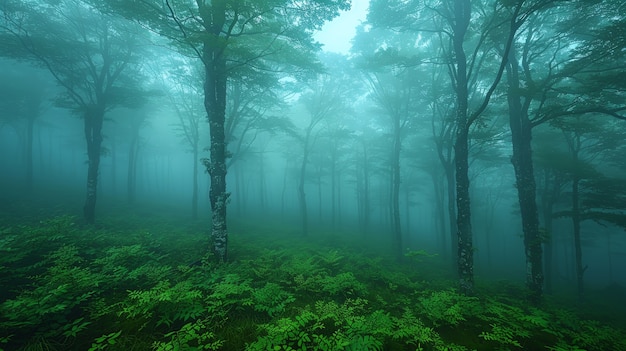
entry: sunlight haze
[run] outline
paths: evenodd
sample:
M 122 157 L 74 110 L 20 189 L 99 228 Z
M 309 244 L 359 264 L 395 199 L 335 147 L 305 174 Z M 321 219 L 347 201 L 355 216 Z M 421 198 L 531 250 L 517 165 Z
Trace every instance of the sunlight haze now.
M 356 27 L 363 22 L 366 18 L 369 2 L 369 0 L 353 0 L 350 11 L 341 11 L 340 15 L 330 22 L 326 23 L 323 27 L 321 31 L 316 33 L 314 37 L 317 41 L 323 44 L 323 50 L 329 52 L 335 52 L 343 54 L 348 54 L 350 50 L 352 40 L 356 32 Z

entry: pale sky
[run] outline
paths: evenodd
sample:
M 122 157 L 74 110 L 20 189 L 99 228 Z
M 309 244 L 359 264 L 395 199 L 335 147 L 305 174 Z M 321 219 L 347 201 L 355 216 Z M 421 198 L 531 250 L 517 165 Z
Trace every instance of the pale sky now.
M 316 33 L 314 37 L 317 41 L 323 44 L 323 51 L 335 52 L 347 55 L 351 46 L 350 42 L 356 33 L 356 27 L 366 18 L 369 2 L 369 0 L 352 0 L 351 10 L 346 12 L 341 12 L 341 14 L 332 21 L 325 24 L 320 32 Z

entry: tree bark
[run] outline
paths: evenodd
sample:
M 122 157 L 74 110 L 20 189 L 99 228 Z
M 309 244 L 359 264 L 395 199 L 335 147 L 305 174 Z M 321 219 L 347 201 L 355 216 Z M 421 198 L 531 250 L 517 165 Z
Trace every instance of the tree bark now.
M 391 218 L 393 238 L 393 248 L 397 259 L 401 260 L 403 256 L 402 247 L 402 237 L 400 211 L 400 162 L 401 140 L 401 129 L 399 116 L 393 116 L 394 130 L 394 136 L 392 149 L 391 172 L 391 183 L 392 187 L 391 200 Z
M 303 152 L 303 157 L 300 169 L 298 189 L 298 197 L 300 208 L 301 215 L 302 233 L 303 236 L 308 236 L 308 212 L 306 198 L 306 194 L 304 189 L 306 178 L 306 170 L 308 161 L 309 153 L 309 143 L 312 127 L 309 127 L 306 132 L 306 135 L 304 139 Z
M 445 204 L 444 195 L 444 184 L 440 176 L 437 172 L 430 172 L 431 178 L 433 185 L 433 190 L 435 197 L 435 207 L 434 211 L 435 217 L 435 230 L 437 234 L 437 241 L 439 249 L 441 255 L 445 255 L 447 252 L 447 248 L 446 244 L 447 240 L 447 234 L 445 222 L 445 216 L 446 218 L 444 202 Z
M 511 132 L 513 153 L 512 158 L 516 179 L 516 184 L 521 214 L 526 260 L 526 285 L 529 291 L 530 301 L 536 304 L 540 302 L 543 291 L 543 266 L 542 239 L 539 229 L 538 211 L 536 201 L 536 185 L 533 166 L 531 141 L 532 137 L 532 125 L 528 115 L 528 103 L 522 104 L 519 92 L 520 88 L 518 64 L 514 48 L 509 51 L 509 59 L 506 67 L 509 87 L 507 96 L 509 111 L 509 123 Z
M 541 197 L 542 216 L 546 235 L 544 242 L 544 274 L 545 292 L 550 293 L 552 292 L 553 282 L 554 262 L 553 227 L 553 206 L 556 200 L 560 186 L 558 179 L 552 175 L 550 171 L 546 169 L 544 172 L 544 185 Z
M 580 178 L 574 169 L 572 181 L 572 215 L 571 215 L 573 227 L 574 246 L 575 254 L 576 279 L 577 283 L 577 291 L 579 300 L 582 301 L 584 297 L 584 273 L 586 269 L 583 265 L 582 260 L 581 228 L 580 192 L 579 190 L 580 184 Z M 579 135 L 574 135 L 572 143 L 572 151 L 574 164 L 577 164 L 579 160 L 580 140 Z
M 32 193 L 34 176 L 33 169 L 33 144 L 34 140 L 33 137 L 34 123 L 37 115 L 27 115 L 26 140 L 26 177 L 25 181 L 26 185 L 26 190 L 28 193 Z
M 449 253 L 451 258 L 451 262 L 456 266 L 458 265 L 458 257 L 457 253 L 458 245 L 458 234 L 456 218 L 456 209 L 455 205 L 456 197 L 456 182 L 454 168 L 454 163 L 446 163 L 444 166 L 446 177 L 447 211 L 449 226 L 449 239 L 450 249 Z
M 198 218 L 198 160 L 198 146 L 197 142 L 193 147 L 193 167 L 192 190 L 192 219 L 195 220 Z
M 137 147 L 138 137 L 138 131 L 133 131 L 134 134 L 131 141 L 129 149 L 129 156 L 127 174 L 127 199 L 130 204 L 134 204 L 135 200 L 136 192 L 136 179 L 137 157 L 138 151 Z
M 330 171 L 331 181 L 331 227 L 334 233 L 336 229 L 337 215 L 337 201 L 338 203 L 337 194 L 337 171 L 338 147 L 337 142 L 338 141 L 334 140 L 334 146 L 331 151 L 331 167 Z
M 360 159 L 357 164 L 357 201 L 360 227 L 361 233 L 365 236 L 367 236 L 369 227 L 370 203 L 369 205 L 369 176 L 369 165 L 367 145 L 365 142 L 361 141 L 362 150 L 362 154 L 360 155 Z
M 572 215 L 573 231 L 575 251 L 576 276 L 577 280 L 577 289 L 579 300 L 582 300 L 584 296 L 584 280 L 583 280 L 585 268 L 583 267 L 582 260 L 581 234 L 579 196 L 579 184 L 580 180 L 576 177 L 572 182 Z
M 468 93 L 467 60 L 463 45 L 466 32 L 469 25 L 471 10 L 471 4 L 469 0 L 456 0 L 454 4 L 455 19 L 453 37 L 453 48 L 455 56 L 456 72 L 456 138 L 454 146 L 455 154 L 457 218 L 458 246 L 458 262 L 457 266 L 461 291 L 465 294 L 471 295 L 474 291 L 473 260 L 473 251 L 469 186 L 469 142 L 468 135 L 469 131 L 468 118 Z
M 88 161 L 87 184 L 87 189 L 86 200 L 83 208 L 84 216 L 87 223 L 93 224 L 95 221 L 95 209 L 97 197 L 98 176 L 101 153 L 102 136 L 101 134 L 105 110 L 103 105 L 92 105 L 86 107 L 84 118 L 84 131 L 87 147 Z
M 218 262 L 226 262 L 228 258 L 228 236 L 226 216 L 227 212 L 227 205 L 230 194 L 226 192 L 227 156 L 225 135 L 226 93 L 227 79 L 226 64 L 223 45 L 216 44 L 225 22 L 225 11 L 224 4 L 212 6 L 209 12 L 201 9 L 200 13 L 209 18 L 203 18 L 204 22 L 212 25 L 210 36 L 204 43 L 202 57 L 205 69 L 204 98 L 204 105 L 207 113 L 210 130 L 210 159 L 204 162 L 210 178 L 209 198 L 212 212 L 212 221 L 211 234 L 213 241 L 213 253 Z

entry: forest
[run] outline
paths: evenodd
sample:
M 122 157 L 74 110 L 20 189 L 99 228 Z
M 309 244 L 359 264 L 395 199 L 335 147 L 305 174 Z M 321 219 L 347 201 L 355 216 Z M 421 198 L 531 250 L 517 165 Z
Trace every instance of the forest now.
M 626 350 L 626 40 L 626 3 L 615 0 L 0 0 L 0 350 L 353 350 L 544 350 L 561 351 Z M 346 52 L 330 51 L 317 39 L 328 23 L 340 23 L 351 8 L 369 4 Z

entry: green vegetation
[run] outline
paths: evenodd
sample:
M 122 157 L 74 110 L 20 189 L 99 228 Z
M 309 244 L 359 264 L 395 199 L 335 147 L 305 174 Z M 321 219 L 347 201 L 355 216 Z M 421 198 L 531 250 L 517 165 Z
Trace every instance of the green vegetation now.
M 624 326 L 586 318 L 582 313 L 548 301 L 541 309 L 525 305 L 521 288 L 490 286 L 479 289 L 479 295 L 471 297 L 460 294 L 434 255 L 408 255 L 404 263 L 398 263 L 393 255 L 340 240 L 348 234 L 326 237 L 320 232 L 306 240 L 288 235 L 289 229 L 251 224 L 248 228 L 234 228 L 231 263 L 216 266 L 212 257 L 201 256 L 209 244 L 201 225 L 168 223 L 121 219 L 96 227 L 80 228 L 72 217 L 60 216 L 32 225 L 5 222 L 0 224 L 0 283 L 4 288 L 0 294 L 0 350 L 354 350 L 625 350 Z

